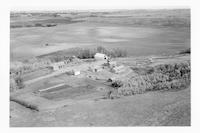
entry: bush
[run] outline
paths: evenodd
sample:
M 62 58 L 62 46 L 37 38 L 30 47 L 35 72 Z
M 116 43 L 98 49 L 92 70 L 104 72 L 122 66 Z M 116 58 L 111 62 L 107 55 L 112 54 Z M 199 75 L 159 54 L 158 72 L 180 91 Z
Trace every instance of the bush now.
M 18 87 L 18 89 L 21 89 L 25 87 L 23 86 L 25 86 L 22 78 L 20 77 L 22 76 L 19 76 L 15 78 L 15 81 Z
M 10 92 L 12 92 L 18 89 L 18 87 L 14 79 L 12 78 L 10 78 Z
M 10 28 L 19 28 L 23 27 L 23 25 L 10 25 Z
M 108 50 L 105 48 L 101 46 L 95 48 L 94 49 L 90 48 L 73 48 L 66 50 L 59 51 L 51 53 L 44 55 L 38 56 L 38 58 L 44 58 L 49 59 L 53 62 L 56 62 L 64 60 L 68 57 L 73 56 L 75 56 L 79 58 L 80 59 L 90 59 L 95 57 L 93 56 L 97 53 L 102 53 L 107 55 L 113 58 L 118 57 L 123 57 L 127 56 L 126 51 L 118 49 L 117 48 L 114 52 L 114 50 Z
M 108 50 L 105 50 L 107 49 L 101 46 L 98 46 L 96 50 L 97 50 L 98 53 L 108 54 Z
M 114 81 L 113 83 L 114 85 L 120 83 L 121 87 L 118 88 L 118 94 L 123 95 L 132 95 L 146 92 L 147 91 L 166 90 L 175 90 L 185 88 L 190 85 L 190 63 L 188 62 L 184 62 L 186 63 L 180 63 L 159 65 L 155 67 L 154 68 L 153 73 L 149 74 L 140 75 L 134 76 L 125 80 L 120 82 L 118 81 Z
M 75 54 L 78 58 L 83 59 L 94 58 L 94 55 L 97 53 L 102 53 L 108 55 L 108 56 L 113 58 L 120 57 L 125 57 L 127 56 L 127 52 L 124 50 L 118 49 L 108 50 L 105 48 L 101 46 L 99 46 L 95 49 L 77 49 L 76 54 Z
M 184 50 L 178 53 L 181 54 L 190 54 L 191 52 L 190 48 L 185 50 Z
M 77 54 L 76 56 L 81 59 L 95 58 L 94 57 L 94 56 L 96 52 L 96 51 L 88 49 L 80 49 Z
M 131 67 L 132 70 L 136 73 L 140 75 L 150 74 L 154 73 L 154 69 L 155 68 L 146 66 L 144 67 Z
M 111 57 L 115 58 L 118 57 L 126 57 L 127 56 L 127 52 L 124 50 L 119 49 L 115 49 L 109 53 Z
M 16 90 L 21 89 L 25 87 L 23 80 L 21 77 L 22 76 L 17 76 L 19 77 L 11 78 L 10 79 L 10 91 L 12 92 Z
M 123 85 L 122 81 L 116 80 L 118 81 L 115 81 L 110 85 L 114 88 L 118 88 L 122 86 L 123 86 Z
M 40 23 L 36 23 L 35 26 L 36 27 L 42 27 L 44 26 Z
M 53 27 L 57 25 L 58 24 L 47 24 L 46 27 Z

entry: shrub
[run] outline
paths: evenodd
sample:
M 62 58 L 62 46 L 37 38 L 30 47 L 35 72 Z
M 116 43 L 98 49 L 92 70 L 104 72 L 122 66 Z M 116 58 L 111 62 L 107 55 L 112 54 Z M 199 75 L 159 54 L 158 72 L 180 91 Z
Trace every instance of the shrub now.
M 108 50 L 105 48 L 101 46 L 99 46 L 95 49 L 78 49 L 76 52 L 76 56 L 81 59 L 95 58 L 94 57 L 94 55 L 97 53 L 102 53 L 108 55 L 108 56 L 113 58 L 120 57 L 125 57 L 127 56 L 127 52 L 124 50 L 118 49 Z
M 10 28 L 19 28 L 23 27 L 23 25 L 10 25 Z
M 179 54 L 190 54 L 191 52 L 190 48 L 179 52 Z
M 96 51 L 88 49 L 79 49 L 81 50 L 77 51 L 77 55 L 76 56 L 81 59 L 95 58 L 94 57 L 94 56 L 96 52 Z
M 122 81 L 118 80 L 117 80 L 113 82 L 112 82 L 111 86 L 114 88 L 118 88 L 122 86 L 123 86 L 123 85 Z
M 14 79 L 15 78 L 10 78 L 10 92 L 12 92 L 18 89 L 18 87 Z
M 23 78 L 22 80 L 21 76 L 19 76 L 15 78 L 15 81 L 18 87 L 18 89 L 20 89 L 24 88 Z
M 10 92 L 12 92 L 16 90 L 21 89 L 25 87 L 23 80 L 21 77 L 22 76 L 17 76 L 19 77 L 11 78 L 10 79 Z
M 101 46 L 98 46 L 96 50 L 97 50 L 98 53 L 108 54 L 108 50 L 105 50 L 107 49 Z
M 57 25 L 58 24 L 47 24 L 46 27 L 53 27 Z
M 35 26 L 36 27 L 42 27 L 44 26 L 40 23 L 36 23 Z
M 177 79 L 185 78 L 189 78 L 190 76 L 190 63 L 188 62 L 184 62 L 186 63 L 182 63 L 176 64 L 178 63 L 173 64 L 169 64 L 159 65 L 154 68 L 154 71 L 157 73 L 161 73 L 165 75 L 169 76 L 169 80 L 171 81 Z
M 61 61 L 66 59 L 64 58 L 71 56 L 75 56 L 79 58 L 80 59 L 90 59 L 95 57 L 93 56 L 97 53 L 102 53 L 114 58 L 116 57 L 120 57 L 124 56 L 123 57 L 127 56 L 126 51 L 122 50 L 118 49 L 120 50 L 115 50 L 115 52 L 112 50 L 108 50 L 105 48 L 101 46 L 100 46 L 96 48 L 91 49 L 93 48 L 80 48 L 76 47 L 78 48 L 73 48 L 66 50 L 59 51 L 51 53 L 44 55 L 38 56 L 38 58 L 44 58 L 49 59 L 53 62 L 56 62 Z M 120 51 L 122 52 L 119 52 Z
M 150 74 L 154 73 L 154 69 L 155 68 L 146 66 L 144 67 L 131 67 L 132 70 L 136 73 L 140 75 Z
M 146 92 L 147 91 L 166 90 L 175 90 L 185 88 L 190 85 L 190 63 L 188 62 L 184 62 L 186 63 L 165 64 L 154 67 L 153 73 L 148 74 L 140 75 L 133 76 L 123 81 L 114 81 L 113 84 L 114 84 L 113 87 L 117 86 L 120 82 L 120 86 L 118 86 L 118 94 L 123 95 L 132 95 Z
M 118 57 L 126 57 L 127 56 L 127 52 L 124 50 L 119 49 L 115 49 L 109 53 L 111 57 L 115 58 Z

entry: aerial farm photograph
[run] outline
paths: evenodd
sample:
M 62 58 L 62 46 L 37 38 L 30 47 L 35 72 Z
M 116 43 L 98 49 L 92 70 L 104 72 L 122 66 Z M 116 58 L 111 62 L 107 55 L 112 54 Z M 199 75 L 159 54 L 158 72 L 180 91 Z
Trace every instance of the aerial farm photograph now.
M 9 75 L 10 79 L 9 98 L 9 121 L 10 127 L 125 127 L 148 126 L 191 126 L 191 104 L 190 85 L 191 81 L 190 48 L 190 8 L 176 8 L 174 9 L 145 9 L 93 10 L 74 10 L 14 11 L 10 11 L 10 70 Z

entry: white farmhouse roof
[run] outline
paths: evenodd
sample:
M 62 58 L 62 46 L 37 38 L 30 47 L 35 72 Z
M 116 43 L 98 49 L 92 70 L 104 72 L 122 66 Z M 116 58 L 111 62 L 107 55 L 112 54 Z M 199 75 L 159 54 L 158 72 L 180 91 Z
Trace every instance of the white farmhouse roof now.
M 94 58 L 98 60 L 107 59 L 107 55 L 100 53 L 96 53 L 94 56 Z

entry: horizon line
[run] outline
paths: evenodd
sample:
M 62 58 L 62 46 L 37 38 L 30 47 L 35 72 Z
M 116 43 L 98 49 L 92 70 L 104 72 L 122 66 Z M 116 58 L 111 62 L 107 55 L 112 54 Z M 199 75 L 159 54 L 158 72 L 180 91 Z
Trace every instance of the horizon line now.
M 17 9 L 18 8 L 14 9 L 10 9 L 10 12 L 55 12 L 70 11 L 76 11 L 80 12 L 85 11 L 103 11 L 101 12 L 108 11 L 120 11 L 135 10 L 179 10 L 190 9 L 190 7 L 188 6 L 181 6 L 177 7 L 140 7 L 134 8 L 136 7 L 132 8 L 116 8 L 110 9 L 112 8 L 108 9 L 110 8 L 94 9 L 95 8 L 91 9 L 93 8 L 79 9 L 81 8 L 77 9 L 76 8 L 64 9 L 51 9 L 53 8 L 45 9 L 29 9 L 31 8 L 27 9 L 21 9 L 23 8 Z

